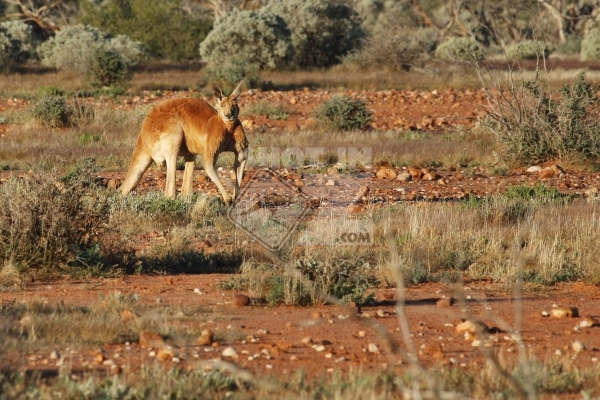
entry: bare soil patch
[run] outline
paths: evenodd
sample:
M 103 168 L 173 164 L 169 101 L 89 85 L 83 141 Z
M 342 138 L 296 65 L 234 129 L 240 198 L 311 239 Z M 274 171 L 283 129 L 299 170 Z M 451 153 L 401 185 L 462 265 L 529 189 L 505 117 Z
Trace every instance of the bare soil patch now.
M 375 305 L 361 308 L 330 305 L 299 307 L 253 305 L 236 309 L 232 304 L 233 292 L 220 290 L 217 284 L 229 278 L 225 275 L 127 276 L 121 279 L 88 280 L 84 282 L 71 280 L 28 283 L 23 288 L 0 293 L 2 304 L 37 300 L 51 304 L 90 305 L 117 292 L 138 295 L 138 307 L 200 307 L 208 311 L 189 324 L 196 330 L 210 329 L 225 338 L 210 346 L 167 338 L 180 362 L 162 361 L 166 365 L 197 368 L 199 361 L 219 358 L 228 360 L 261 376 L 272 375 L 284 380 L 300 368 L 313 378 L 334 371 L 348 372 L 352 369 L 366 372 L 388 370 L 406 371 L 407 365 L 374 328 L 375 324 L 388 331 L 402 350 L 408 350 L 402 334 L 396 302 L 398 295 L 395 289 L 377 289 Z M 600 317 L 600 288 L 581 284 L 548 287 L 539 292 L 526 292 L 520 303 L 512 292 L 501 292 L 484 282 L 466 282 L 458 287 L 442 284 L 425 284 L 407 288 L 405 312 L 410 328 L 410 338 L 422 364 L 427 367 L 451 365 L 475 371 L 484 366 L 483 348 L 514 362 L 519 352 L 516 343 L 501 322 L 514 326 L 518 308 L 522 306 L 523 320 L 522 336 L 527 354 L 540 360 L 568 360 L 581 369 L 596 365 L 600 356 L 600 327 L 575 329 L 585 317 Z M 516 184 L 532 185 L 541 180 L 562 192 L 584 197 L 600 188 L 600 172 L 567 170 L 565 175 L 546 177 L 520 169 L 499 176 L 483 170 L 467 175 L 459 168 L 437 168 L 437 179 L 406 182 L 374 178 L 378 165 L 360 171 L 372 175 L 370 197 L 383 200 L 365 202 L 368 208 L 382 203 L 456 200 L 471 196 L 482 197 Z M 371 130 L 403 129 L 444 133 L 445 127 L 475 124 L 484 113 L 484 95 L 478 91 L 351 91 L 335 92 L 366 100 L 374 116 Z M 283 92 L 251 92 L 242 96 L 242 111 L 260 102 L 285 104 L 292 111 L 286 120 L 274 120 L 262 115 L 242 115 L 254 132 L 300 131 L 314 126 L 313 112 L 320 103 L 335 93 L 328 91 L 313 91 L 306 89 Z M 75 352 L 69 359 L 74 372 L 92 369 L 109 371 L 112 364 L 133 368 L 156 362 L 149 349 L 143 349 L 135 342 L 128 344 L 107 342 L 101 345 L 105 359 L 114 363 L 96 363 L 97 355 L 86 351 Z M 46 354 L 11 353 L 0 355 L 0 369 L 7 372 L 17 369 L 58 371 L 55 361 Z M 124 109 L 153 104 L 161 99 L 198 94 L 166 91 L 161 95 L 149 94 L 119 101 L 89 99 L 98 106 Z M 480 338 L 481 346 L 475 346 L 455 329 L 464 318 L 475 318 L 496 329 Z M 137 193 L 164 188 L 165 174 L 159 171 L 148 171 L 140 183 Z M 552 311 L 553 305 L 578 307 L 579 317 L 567 318 L 542 317 L 542 311 Z M 108 184 L 124 180 L 125 171 L 99 172 L 99 179 Z M 1 99 L 0 111 L 28 106 L 27 100 Z M 217 194 L 214 185 L 201 175 L 195 182 L 195 189 Z M 9 176 L 24 175 L 26 171 L 2 171 L 0 184 Z M 438 305 L 439 300 L 450 297 L 463 298 L 447 306 Z M 226 357 L 221 354 L 228 345 L 236 351 L 237 358 Z M 141 249 L 153 239 L 143 232 L 138 245 Z M 10 136 L 12 127 L 0 124 L 0 133 Z M 308 190 L 323 175 L 304 182 Z M 584 345 L 584 350 L 577 353 L 572 344 L 578 341 Z M 219 251 L 219 243 L 213 243 L 209 252 Z

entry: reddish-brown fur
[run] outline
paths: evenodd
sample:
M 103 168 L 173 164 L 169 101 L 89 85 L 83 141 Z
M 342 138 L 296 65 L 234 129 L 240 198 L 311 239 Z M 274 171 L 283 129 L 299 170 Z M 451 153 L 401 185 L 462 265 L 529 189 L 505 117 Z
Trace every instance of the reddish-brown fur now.
M 125 196 L 137 185 L 143 174 L 154 160 L 158 166 L 166 162 L 167 176 L 165 191 L 166 197 L 175 197 L 175 176 L 177 156 L 184 156 L 185 168 L 181 194 L 186 195 L 192 192 L 193 173 L 196 154 L 202 154 L 204 168 L 207 175 L 219 189 L 225 202 L 229 203 L 238 196 L 248 153 L 248 143 L 241 123 L 238 118 L 239 110 L 237 102 L 241 89 L 242 81 L 230 95 L 225 97 L 219 88 L 214 89 L 217 104 L 214 108 L 205 102 L 192 98 L 183 98 L 168 100 L 153 108 L 143 122 L 127 175 L 121 189 Z M 223 187 L 214 168 L 219 153 L 230 151 L 235 154 L 234 167 L 236 175 L 233 197 Z

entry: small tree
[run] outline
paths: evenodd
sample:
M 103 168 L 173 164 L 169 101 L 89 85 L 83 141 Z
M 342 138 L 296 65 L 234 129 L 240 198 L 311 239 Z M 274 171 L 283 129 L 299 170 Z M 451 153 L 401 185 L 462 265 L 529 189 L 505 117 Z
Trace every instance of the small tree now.
M 187 11 L 195 3 L 188 0 L 162 0 L 158 1 L 138 0 L 105 0 L 103 1 L 79 1 L 81 12 L 80 22 L 99 28 L 108 33 L 116 36 L 122 34 L 144 44 L 151 52 L 154 58 L 176 61 L 185 61 L 198 59 L 198 46 L 211 29 L 211 24 L 206 17 L 197 17 L 194 9 Z
M 98 51 L 112 51 L 120 55 L 124 61 L 134 65 L 146 56 L 146 49 L 140 42 L 135 42 L 123 35 L 114 38 L 98 29 L 91 26 L 78 24 L 80 25 L 63 27 L 56 35 L 40 45 L 37 50 L 39 57 L 44 65 L 55 67 L 59 69 L 73 70 L 83 74 L 87 73 Z
M 4 26 L 0 26 L 0 71 L 5 72 L 10 72 L 16 66 L 26 61 L 28 57 L 28 53 L 22 49 L 21 42 L 13 37 Z
M 441 43 L 435 50 L 435 57 L 441 60 L 448 61 L 462 61 L 483 60 L 484 55 L 475 39 L 471 37 L 454 37 Z
M 284 20 L 267 9 L 263 8 L 257 11 L 242 11 L 235 9 L 216 21 L 212 30 L 200 45 L 200 54 L 203 61 L 207 62 L 210 68 L 218 68 L 235 60 L 241 63 L 254 66 L 260 69 L 273 69 L 287 64 L 293 55 L 293 49 L 290 38 L 290 32 Z
M 595 27 L 590 29 L 588 33 L 582 41 L 581 44 L 581 48 L 580 57 L 582 61 L 587 61 L 596 60 L 600 59 L 600 27 Z
M 35 39 L 31 25 L 19 20 L 15 20 L 13 21 L 7 21 L 0 23 L 0 27 L 5 28 L 12 38 L 20 42 L 20 50 L 24 53 L 21 57 L 27 58 L 36 57 L 35 49 L 39 42 Z
M 530 59 L 545 58 L 549 55 L 551 51 L 551 47 L 549 43 L 535 40 L 527 40 L 512 44 L 506 47 L 506 57 L 508 60 L 519 59 Z
M 339 63 L 340 59 L 356 47 L 364 36 L 364 32 L 361 26 L 361 18 L 356 11 L 344 4 L 337 4 L 324 0 L 271 0 L 267 7 L 270 11 L 284 19 L 291 32 L 291 39 L 295 52 L 293 64 L 299 67 L 325 67 Z

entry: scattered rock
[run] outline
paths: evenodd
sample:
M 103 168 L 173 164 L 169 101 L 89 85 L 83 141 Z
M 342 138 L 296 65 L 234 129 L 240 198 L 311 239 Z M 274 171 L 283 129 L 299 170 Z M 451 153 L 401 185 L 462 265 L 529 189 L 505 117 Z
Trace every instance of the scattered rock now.
M 379 353 L 379 349 L 377 345 L 373 343 L 369 343 L 367 348 L 368 352 L 373 353 Z
M 365 337 L 366 337 L 367 334 L 366 331 L 359 331 L 358 334 L 358 336 L 362 338 Z
M 572 347 L 575 352 L 575 353 L 579 353 L 587 348 L 585 346 L 581 341 L 577 340 L 572 343 Z
M 325 184 L 325 186 L 337 186 L 339 185 L 338 181 L 334 180 L 328 180 Z
M 580 322 L 578 326 L 581 328 L 599 327 L 600 325 L 600 321 L 593 317 L 585 317 Z
M 422 179 L 425 180 L 430 181 L 437 180 L 441 178 L 439 174 L 436 173 L 438 172 L 427 170 L 429 169 L 423 169 L 422 172 L 423 172 L 423 176 Z
M 404 182 L 408 182 L 412 180 L 412 177 L 410 173 L 406 172 L 399 173 L 396 179 L 399 181 Z
M 543 169 L 539 166 L 530 166 L 526 171 L 526 172 L 531 173 L 539 172 Z
M 312 314 L 312 318 L 315 319 L 319 319 L 323 317 L 323 314 L 320 312 L 315 312 Z
M 409 166 L 407 169 L 412 178 L 412 180 L 419 180 L 423 177 L 424 173 L 423 172 L 420 168 L 413 166 Z
M 301 342 L 302 343 L 306 345 L 309 345 L 313 343 L 313 342 L 312 338 L 308 337 L 306 337 L 302 339 Z
M 201 335 L 198 339 L 198 344 L 201 345 L 208 346 L 212 345 L 214 337 L 214 333 L 210 330 L 206 329 L 202 331 Z
M 233 303 L 234 307 L 238 308 L 243 307 L 250 305 L 251 301 L 250 297 L 247 296 L 242 294 L 237 293 L 233 295 Z
M 60 359 L 61 357 L 61 355 L 59 351 L 55 350 L 51 352 L 49 358 L 52 359 Z
M 232 347 L 228 347 L 223 350 L 222 355 L 224 357 L 238 358 L 238 355 Z
M 554 164 L 554 165 L 547 167 L 544 168 L 539 171 L 539 178 L 542 179 L 549 178 L 557 176 L 560 177 L 565 175 L 566 173 L 564 169 L 559 165 L 558 164 Z
M 489 332 L 489 327 L 481 321 L 473 320 L 465 320 L 456 326 L 456 330 L 458 334 L 464 333 L 468 333 L 474 335 L 485 333 Z
M 388 179 L 392 180 L 396 178 L 397 177 L 397 173 L 396 172 L 393 168 L 389 167 L 383 167 L 379 169 L 378 169 L 376 173 L 376 177 L 379 179 Z
M 437 299 L 436 306 L 439 307 L 450 307 L 455 304 L 455 299 L 452 297 L 445 297 L 438 300 Z
M 145 348 L 159 348 L 165 345 L 164 339 L 159 334 L 149 331 L 142 331 L 139 335 L 139 341 L 140 347 Z
M 257 334 L 261 335 L 265 335 L 270 333 L 271 332 L 267 329 L 259 329 L 258 331 L 257 329 Z
M 567 318 L 578 317 L 578 309 L 575 307 L 556 307 L 551 310 L 551 316 L 557 318 Z
M 156 354 L 156 358 L 160 361 L 169 361 L 173 359 L 174 355 L 173 348 L 170 346 L 164 346 L 160 348 L 159 348 Z

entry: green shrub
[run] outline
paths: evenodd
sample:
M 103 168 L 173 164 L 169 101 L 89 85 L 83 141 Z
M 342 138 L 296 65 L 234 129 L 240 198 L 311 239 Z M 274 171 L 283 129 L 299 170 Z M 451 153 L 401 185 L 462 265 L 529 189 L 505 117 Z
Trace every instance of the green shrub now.
M 331 99 L 323 102 L 316 112 L 317 121 L 323 126 L 336 130 L 346 131 L 354 129 L 364 129 L 371 122 L 371 112 L 367 111 L 366 102 L 359 100 L 354 100 L 347 96 L 336 95 Z
M 396 27 L 402 29 L 408 28 L 412 29 L 424 26 L 423 24 L 422 17 L 417 14 L 411 0 L 354 0 L 352 4 L 354 8 L 359 14 L 362 20 L 362 26 L 370 35 L 383 33 L 391 27 Z
M 299 68 L 311 67 L 326 67 L 340 62 L 340 59 L 356 47 L 364 35 L 359 14 L 348 6 L 343 4 L 336 4 L 326 0 L 272 0 L 267 6 L 268 10 L 284 19 L 291 32 L 291 40 L 295 53 L 292 63 Z
M 498 106 L 490 110 L 484 124 L 507 149 L 504 155 L 505 160 L 512 165 L 529 165 L 555 159 L 571 162 L 590 160 L 595 161 L 600 160 L 600 123 L 594 114 L 590 112 L 590 107 L 595 103 L 590 84 L 585 82 L 585 74 L 580 73 L 572 85 L 565 85 L 558 91 L 549 91 L 536 82 L 523 82 L 523 86 L 516 89 L 518 93 L 500 98 L 496 98 Z
M 206 68 L 205 72 L 204 81 L 216 84 L 220 87 L 234 87 L 243 79 L 248 88 L 259 88 L 262 82 L 260 76 L 260 69 L 258 65 L 245 63 L 241 60 L 233 59 L 222 64 L 216 65 L 212 65 Z
M 52 128 L 72 126 L 76 124 L 76 111 L 74 106 L 67 101 L 65 97 L 58 95 L 44 95 L 34 104 L 32 110 L 33 118 L 44 125 Z
M 15 38 L 11 35 L 6 27 L 0 25 L 0 72 L 10 72 L 18 65 L 24 63 L 28 57 L 28 53 L 22 49 L 21 41 Z
M 528 59 L 547 58 L 551 51 L 551 47 L 549 43 L 545 42 L 541 42 L 536 40 L 526 40 L 521 42 L 512 44 L 506 47 L 506 57 L 508 60 L 521 59 Z
M 96 134 L 91 134 L 87 132 L 83 132 L 77 136 L 77 140 L 78 144 L 84 146 L 92 143 L 96 143 L 100 141 L 101 137 L 100 135 Z
M 153 219 L 161 217 L 170 218 L 179 218 L 183 217 L 187 218 L 199 195 L 195 194 L 188 196 L 180 196 L 174 199 L 166 198 L 162 192 L 150 192 L 144 195 L 128 196 L 119 196 L 109 198 L 108 203 L 111 213 L 121 210 L 129 210 L 146 217 Z
M 257 11 L 244 11 L 234 10 L 215 21 L 213 29 L 200 45 L 200 54 L 204 62 L 208 63 L 208 67 L 215 70 L 224 65 L 232 65 L 233 60 L 250 68 L 264 69 L 268 68 L 273 69 L 287 64 L 293 56 L 293 48 L 290 38 L 290 32 L 284 20 L 267 9 L 263 8 Z
M 172 60 L 177 62 L 194 60 L 198 58 L 198 46 L 211 29 L 211 22 L 203 17 L 194 17 L 202 13 L 189 13 L 184 10 L 194 6 L 193 2 L 182 0 L 154 1 L 141 0 L 106 0 L 101 2 L 93 1 L 79 1 L 81 13 L 80 21 L 98 28 L 113 35 L 124 35 L 142 43 L 147 47 L 155 58 Z
M 368 291 L 376 286 L 378 282 L 368 267 L 370 263 L 361 261 L 353 262 L 336 257 L 332 259 L 330 255 L 322 254 L 322 258 L 302 256 L 298 258 L 295 266 L 289 270 L 284 270 L 280 267 L 269 266 L 259 263 L 245 261 L 241 268 L 241 275 L 237 281 L 230 281 L 224 288 L 240 290 L 248 290 L 254 299 L 265 301 L 273 305 L 284 303 L 288 305 L 307 305 L 322 304 L 327 301 L 329 296 L 333 296 L 345 303 L 353 302 L 359 306 L 374 302 L 374 293 Z
M 430 28 L 404 28 L 393 24 L 386 30 L 377 31 L 369 36 L 364 42 L 361 49 L 348 55 L 344 59 L 344 64 L 353 65 L 357 65 L 363 68 L 380 68 L 385 67 L 394 71 L 407 70 L 416 65 L 420 65 L 429 58 L 429 54 L 434 50 L 437 42 L 437 35 L 436 31 Z
M 480 60 L 484 58 L 484 55 L 478 43 L 471 37 L 454 37 L 439 44 L 435 51 L 435 57 L 441 60 L 448 61 L 463 61 Z
M 583 61 L 589 61 L 596 60 L 600 59 L 600 27 L 593 27 L 583 39 L 581 43 L 581 47 L 580 58 Z
M 90 200 L 89 191 L 93 186 L 93 165 L 87 163 L 76 168 L 67 176 L 57 178 L 56 173 L 35 173 L 24 179 L 12 178 L 0 187 L 0 261 L 9 261 L 18 265 L 33 268 L 40 267 L 55 271 L 78 263 L 84 255 L 97 246 L 96 239 L 108 217 L 101 201 Z
M 89 70 L 94 61 L 95 55 L 100 51 L 111 51 L 120 55 L 124 61 L 130 65 L 136 64 L 146 56 L 146 51 L 143 45 L 123 36 L 113 38 L 100 30 L 90 26 L 80 24 L 73 26 L 65 26 L 53 37 L 40 45 L 37 49 L 38 54 L 43 64 L 60 69 L 71 70 L 84 74 Z
M 95 87 L 102 87 L 121 84 L 128 78 L 128 70 L 127 65 L 122 57 L 117 53 L 113 51 L 102 50 L 98 50 L 93 57 L 90 64 L 90 67 L 87 73 L 90 83 Z

